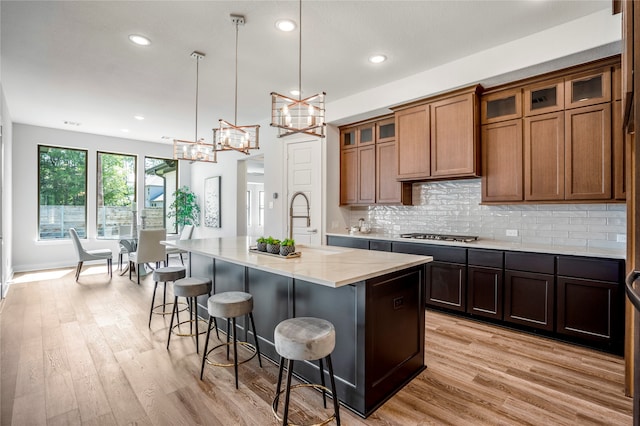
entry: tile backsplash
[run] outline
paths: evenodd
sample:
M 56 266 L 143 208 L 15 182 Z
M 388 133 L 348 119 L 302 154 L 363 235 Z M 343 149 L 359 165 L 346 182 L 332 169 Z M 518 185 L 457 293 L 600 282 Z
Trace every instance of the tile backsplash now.
M 476 235 L 483 238 L 510 242 L 625 250 L 626 242 L 618 242 L 619 236 L 626 236 L 626 205 L 622 203 L 598 204 L 541 204 L 481 205 L 481 179 L 413 184 L 413 206 L 384 206 L 352 207 L 350 215 L 350 225 L 358 225 L 358 218 L 364 218 L 372 228 L 372 232 L 393 235 L 412 232 L 449 233 L 464 235 Z M 507 230 L 517 231 L 517 236 L 506 236 Z

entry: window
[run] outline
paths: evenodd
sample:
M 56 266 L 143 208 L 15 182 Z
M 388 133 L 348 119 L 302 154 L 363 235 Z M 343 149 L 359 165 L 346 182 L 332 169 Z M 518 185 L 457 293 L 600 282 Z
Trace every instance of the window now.
M 145 157 L 145 164 L 144 203 L 141 217 L 144 229 L 159 228 L 166 228 L 168 233 L 177 233 L 177 229 L 174 217 L 167 219 L 167 209 L 174 201 L 174 194 L 178 187 L 178 160 Z
M 87 150 L 81 150 L 38 145 L 39 164 L 38 171 L 39 188 L 38 193 L 38 234 L 40 240 L 69 239 L 68 229 L 72 227 L 76 229 L 80 237 L 86 237 L 86 204 L 87 182 Z
M 264 191 L 259 191 L 259 226 L 263 226 L 264 224 Z
M 98 152 L 97 159 L 97 238 L 119 238 L 121 227 L 131 227 L 134 221 L 136 195 L 136 157 L 132 155 L 117 154 Z
M 246 191 L 246 209 L 247 227 L 251 227 L 252 226 L 251 213 L 251 191 L 247 190 L 249 191 Z

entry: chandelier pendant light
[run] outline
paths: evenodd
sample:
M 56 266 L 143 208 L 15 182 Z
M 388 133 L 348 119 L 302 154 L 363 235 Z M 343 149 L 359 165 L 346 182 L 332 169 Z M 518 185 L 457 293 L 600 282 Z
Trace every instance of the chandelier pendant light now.
M 278 129 L 278 137 L 284 137 L 296 134 L 304 134 L 324 138 L 325 136 L 325 98 L 326 94 L 324 92 L 304 98 L 302 98 L 302 81 L 301 74 L 302 64 L 302 0 L 299 0 L 299 28 L 298 95 L 298 99 L 272 92 L 271 126 Z
M 205 54 L 200 52 L 194 51 L 190 56 L 196 59 L 196 91 L 195 114 L 195 137 L 194 141 L 174 139 L 173 144 L 174 151 L 173 156 L 174 160 L 184 160 L 192 162 L 199 161 L 204 162 L 217 163 L 217 155 L 213 144 L 209 144 L 205 142 L 204 138 L 198 139 L 198 105 L 199 83 L 199 62 L 204 58 Z
M 235 99 L 234 120 L 233 124 L 226 120 L 220 119 L 218 128 L 213 130 L 214 143 L 216 152 L 221 151 L 234 151 L 243 153 L 247 155 L 251 149 L 259 149 L 259 125 L 237 125 L 238 72 L 238 32 L 239 26 L 245 24 L 245 17 L 241 15 L 235 15 L 231 14 L 231 21 L 235 26 L 236 31 L 235 36 Z

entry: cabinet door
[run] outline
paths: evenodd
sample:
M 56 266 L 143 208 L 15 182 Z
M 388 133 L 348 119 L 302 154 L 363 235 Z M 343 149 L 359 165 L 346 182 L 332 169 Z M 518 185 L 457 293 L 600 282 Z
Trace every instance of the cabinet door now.
M 504 321 L 550 331 L 554 330 L 554 304 L 555 300 L 554 275 L 506 270 L 504 288 Z
M 565 200 L 598 200 L 611 198 L 611 105 L 607 103 L 569 110 L 565 111 Z
M 482 201 L 486 202 L 499 201 L 523 201 L 523 161 L 522 138 L 522 120 L 518 119 L 482 126 L 482 145 L 481 149 L 482 155 Z
M 616 283 L 564 277 L 558 277 L 557 286 L 557 317 L 556 332 L 560 334 L 577 337 L 596 342 L 605 342 L 610 343 L 619 342 L 623 333 L 624 325 L 624 316 L 623 299 L 620 293 L 620 285 Z
M 368 123 L 358 127 L 357 140 L 357 145 L 360 146 L 367 145 L 371 145 L 375 143 L 376 126 L 375 123 Z
M 466 94 L 431 103 L 431 177 L 455 177 L 476 175 L 478 171 L 479 156 L 477 135 L 478 131 L 477 107 L 477 99 L 475 94 Z
M 349 128 L 345 128 L 341 130 L 341 149 L 346 149 L 353 148 L 357 146 L 357 127 L 351 127 Z
M 467 313 L 471 314 L 495 319 L 502 320 L 503 316 L 503 269 L 491 268 L 476 266 L 468 266 L 468 272 L 467 295 Z
M 378 143 L 382 143 L 395 141 L 395 116 L 387 119 L 379 121 L 376 126 L 377 133 L 376 142 Z
M 541 114 L 560 111 L 564 109 L 564 80 L 560 79 L 541 83 L 524 89 L 524 107 L 525 115 L 528 116 Z
M 396 180 L 397 174 L 396 142 L 377 144 L 376 149 L 376 203 L 401 203 L 401 191 L 402 183 Z
M 358 153 L 358 204 L 375 204 L 375 188 L 376 178 L 375 174 L 376 168 L 376 161 L 375 157 L 376 149 L 375 145 L 365 146 L 357 149 Z
M 466 265 L 434 261 L 427 264 L 426 291 L 426 304 L 432 306 L 436 306 L 445 308 L 456 311 L 465 312 L 466 294 Z
M 396 112 L 396 139 L 398 155 L 397 157 L 398 171 L 398 178 L 402 180 L 414 180 L 429 177 L 431 168 L 430 161 L 431 156 L 430 151 L 430 126 L 429 105 L 421 105 Z
M 584 73 L 565 79 L 565 108 L 567 109 L 586 106 L 611 101 L 611 73 L 610 68 L 605 68 L 600 70 Z
M 564 112 L 559 112 L 524 118 L 524 200 L 563 200 L 565 187 L 564 182 L 565 153 L 564 142 Z
M 340 162 L 340 166 L 341 170 L 340 175 L 340 204 L 342 205 L 358 203 L 358 151 L 355 147 L 354 149 L 345 150 L 341 151 Z
M 363 249 L 368 250 L 369 248 L 369 240 L 367 239 L 350 237 L 332 236 L 327 236 L 327 245 L 332 246 L 337 246 L 342 247 Z
M 623 117 L 622 102 L 618 100 L 612 103 L 612 119 L 613 159 L 613 172 L 614 180 L 613 187 L 615 199 L 622 200 L 626 200 L 626 163 L 627 159 L 626 150 L 627 144 L 625 144 L 626 132 L 623 131 Z
M 522 104 L 521 89 L 515 89 L 488 94 L 481 97 L 481 123 L 486 124 L 515 119 L 522 117 Z

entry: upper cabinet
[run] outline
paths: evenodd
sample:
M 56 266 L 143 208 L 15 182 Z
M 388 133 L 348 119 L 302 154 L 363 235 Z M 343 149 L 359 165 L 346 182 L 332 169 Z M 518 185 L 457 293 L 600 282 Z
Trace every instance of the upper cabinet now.
M 398 181 L 421 181 L 439 179 L 448 179 L 468 177 L 477 177 L 479 173 L 479 101 L 478 97 L 482 86 L 474 86 L 437 97 L 395 108 L 397 137 Z
M 481 108 L 482 124 L 489 124 L 523 117 L 522 116 L 522 99 L 521 101 L 522 92 L 520 88 L 512 90 L 507 90 L 481 96 Z
M 411 204 L 411 184 L 400 183 L 396 178 L 397 172 L 395 121 L 394 116 L 390 116 L 357 125 L 348 126 L 341 128 L 341 144 L 340 205 L 406 204 Z
M 482 174 L 483 178 L 482 201 L 487 203 L 502 202 L 601 202 L 624 198 L 624 150 L 620 132 L 614 132 L 615 123 L 621 121 L 619 111 L 612 109 L 612 101 L 620 90 L 618 84 L 612 84 L 612 75 L 619 76 L 614 70 L 620 67 L 616 57 L 596 63 L 552 73 L 545 77 L 537 77 L 482 96 Z M 518 92 L 522 93 L 522 119 L 517 115 L 518 105 L 501 110 L 501 114 L 489 114 L 492 102 L 500 101 L 506 105 L 506 99 L 516 100 Z

